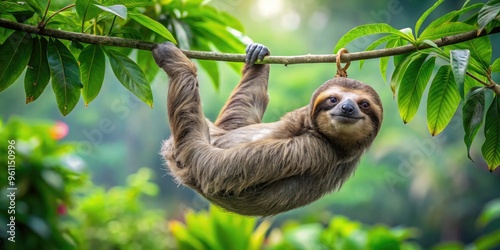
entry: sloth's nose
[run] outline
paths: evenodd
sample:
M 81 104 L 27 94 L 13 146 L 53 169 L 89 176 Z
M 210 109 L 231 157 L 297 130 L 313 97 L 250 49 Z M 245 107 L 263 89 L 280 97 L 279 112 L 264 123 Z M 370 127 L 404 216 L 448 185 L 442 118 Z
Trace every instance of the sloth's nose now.
M 341 106 L 342 113 L 347 115 L 351 115 L 354 111 L 355 109 L 353 105 L 349 103 L 346 103 Z

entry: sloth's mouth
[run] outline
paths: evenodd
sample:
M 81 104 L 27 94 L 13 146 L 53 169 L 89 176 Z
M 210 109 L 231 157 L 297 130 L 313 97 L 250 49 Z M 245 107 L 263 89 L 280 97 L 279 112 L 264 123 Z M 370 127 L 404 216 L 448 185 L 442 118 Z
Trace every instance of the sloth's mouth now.
M 363 119 L 363 117 L 354 117 L 339 115 L 332 115 L 332 118 L 342 123 L 354 123 L 358 121 Z

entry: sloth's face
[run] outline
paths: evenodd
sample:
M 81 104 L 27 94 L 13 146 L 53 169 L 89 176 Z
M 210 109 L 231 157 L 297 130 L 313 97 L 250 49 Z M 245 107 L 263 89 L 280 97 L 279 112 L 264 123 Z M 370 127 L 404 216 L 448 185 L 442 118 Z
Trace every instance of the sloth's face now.
M 354 89 L 343 86 L 331 86 L 320 93 L 316 98 L 314 105 L 316 123 L 318 128 L 321 133 L 333 139 L 346 139 L 352 142 L 367 138 L 365 137 L 376 135 L 380 126 L 382 110 L 379 98 L 375 92 L 362 88 L 358 88 Z

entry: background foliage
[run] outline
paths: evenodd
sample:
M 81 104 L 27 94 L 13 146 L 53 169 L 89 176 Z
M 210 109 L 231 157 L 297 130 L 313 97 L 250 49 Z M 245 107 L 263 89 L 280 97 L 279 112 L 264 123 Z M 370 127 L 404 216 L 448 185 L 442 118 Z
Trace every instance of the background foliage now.
M 19 233 L 30 237 L 25 245 L 51 242 L 56 248 L 77 246 L 85 248 L 175 247 L 190 238 L 214 249 L 220 244 L 243 244 L 261 236 L 270 222 L 244 218 L 237 219 L 212 209 L 208 212 L 186 212 L 186 206 L 198 210 L 207 209 L 207 203 L 188 190 L 176 186 L 160 167 L 162 163 L 157 153 L 162 139 L 168 138 L 164 104 L 165 76 L 159 73 L 149 52 L 113 47 L 93 46 L 23 34 L 0 28 L 0 72 L 9 72 L 0 78 L 0 105 L 4 119 L 2 138 L 15 137 L 37 153 L 18 157 L 20 183 L 30 183 L 35 189 L 18 199 L 36 210 L 25 210 L 25 218 L 40 218 L 46 226 L 41 229 L 19 218 Z M 441 49 L 431 48 L 407 55 L 381 59 L 378 66 L 373 60 L 365 62 L 361 71 L 351 66 L 349 76 L 369 83 L 381 94 L 385 110 L 384 125 L 378 138 L 354 177 L 339 192 L 325 197 L 312 205 L 272 218 L 266 239 L 255 244 L 278 249 L 335 246 L 348 249 L 365 249 L 380 246 L 408 249 L 438 247 L 449 249 L 477 248 L 486 249 L 498 243 L 498 205 L 491 200 L 499 197 L 495 188 L 500 182 L 497 171 L 492 174 L 485 170 L 495 168 L 498 152 L 489 157 L 487 153 L 498 149 L 498 116 L 494 104 L 498 97 L 465 73 L 463 65 L 468 63 L 470 73 L 483 81 L 492 80 L 498 83 L 498 67 L 497 34 Z M 200 1 L 52 1 L 46 16 L 44 11 L 48 1 L 33 1 L 19 7 L 17 1 L 0 1 L 0 18 L 36 25 L 42 24 L 48 28 L 132 38 L 159 42 L 174 38 L 182 48 L 242 53 L 248 35 L 271 48 L 273 55 L 290 55 L 312 53 L 331 53 L 336 41 L 353 51 L 420 43 L 432 44 L 428 40 L 482 27 L 489 31 L 497 25 L 498 1 L 465 4 L 454 1 L 371 1 L 332 2 L 328 1 L 212 1 L 209 6 Z M 333 65 L 296 65 L 285 67 L 273 64 L 269 92 L 272 100 L 265 117 L 266 122 L 276 120 L 285 112 L 307 104 L 313 90 L 334 74 Z M 204 109 L 208 117 L 213 119 L 239 77 L 235 71 L 242 65 L 198 61 L 199 66 L 208 70 L 200 73 Z M 69 163 L 46 164 L 66 153 L 85 160 L 94 185 L 85 180 L 85 174 L 68 167 Z M 44 187 L 43 174 L 21 175 L 32 168 L 41 173 L 50 169 L 64 188 L 62 193 Z M 49 136 L 54 123 L 41 122 L 37 119 L 63 120 L 71 128 L 69 133 L 61 142 Z M 235 243 L 223 243 L 218 233 L 196 236 L 196 228 L 222 224 L 216 232 L 233 232 Z M 143 166 L 152 166 L 155 184 L 150 181 L 147 170 L 137 170 Z M 236 230 L 241 225 L 251 229 L 255 224 L 262 231 Z M 46 88 L 50 77 L 56 101 Z M 28 122 L 16 121 L 14 114 L 31 118 Z M 31 204 L 29 200 L 44 197 L 44 203 Z M 203 226 L 194 224 L 190 218 L 206 221 Z M 68 208 L 69 212 L 58 215 L 58 208 Z M 75 5 L 49 18 L 53 14 L 71 4 Z M 24 165 L 24 157 L 37 164 Z M 365 38 L 369 33 L 376 36 L 373 40 Z M 427 75 L 419 81 L 418 72 Z M 483 11 L 482 19 L 474 15 Z M 412 81 L 393 81 L 398 78 Z

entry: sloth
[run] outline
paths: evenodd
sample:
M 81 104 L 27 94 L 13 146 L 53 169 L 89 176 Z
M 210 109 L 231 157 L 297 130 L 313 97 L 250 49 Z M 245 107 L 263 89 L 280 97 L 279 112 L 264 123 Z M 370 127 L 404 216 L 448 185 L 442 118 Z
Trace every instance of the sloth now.
M 369 148 L 381 127 L 383 110 L 380 98 L 374 89 L 368 85 L 352 79 L 339 77 L 326 81 L 314 92 L 308 105 L 288 113 L 277 122 L 261 123 L 269 99 L 267 94 L 270 65 L 256 63 L 270 54 L 268 48 L 259 44 L 250 44 L 246 50 L 246 62 L 242 71 L 242 78 L 230 96 L 214 123 L 205 118 L 201 106 L 196 66 L 172 43 L 164 43 L 156 46 L 153 50 L 155 61 L 167 74 L 169 78 L 167 97 L 168 116 L 172 137 L 163 143 L 161 153 L 177 183 L 190 187 L 214 204 L 228 211 L 249 216 L 271 216 L 309 204 L 330 192 L 338 190 L 353 173 L 363 153 Z

